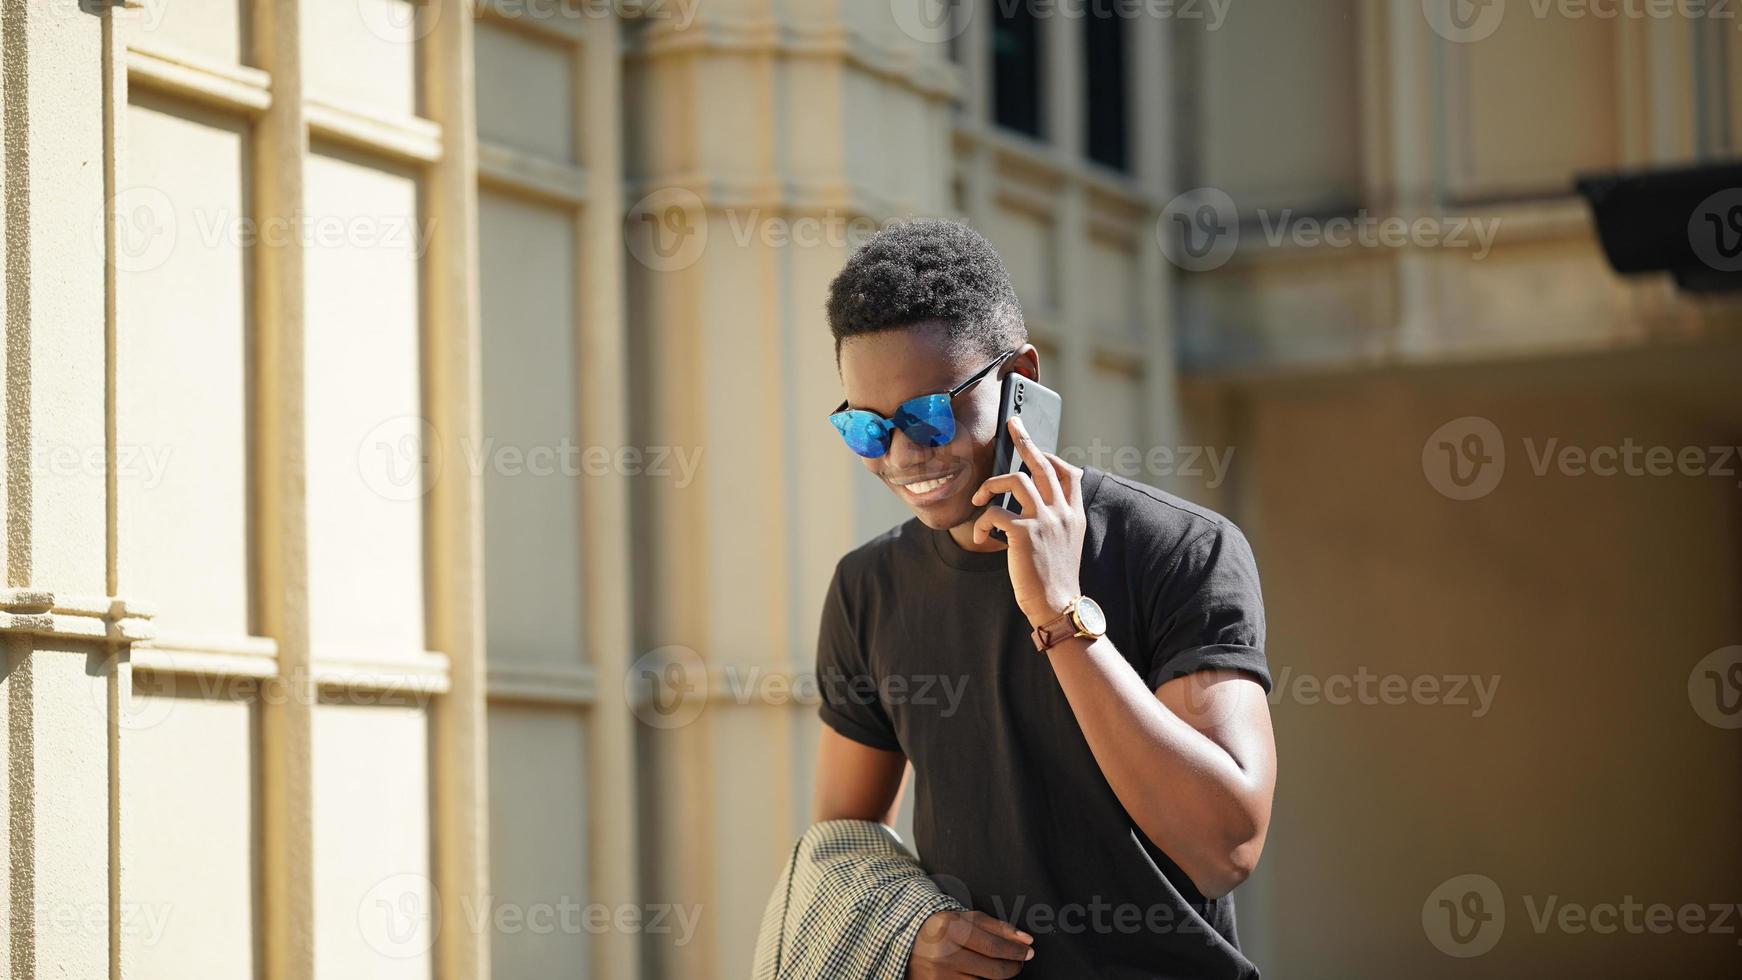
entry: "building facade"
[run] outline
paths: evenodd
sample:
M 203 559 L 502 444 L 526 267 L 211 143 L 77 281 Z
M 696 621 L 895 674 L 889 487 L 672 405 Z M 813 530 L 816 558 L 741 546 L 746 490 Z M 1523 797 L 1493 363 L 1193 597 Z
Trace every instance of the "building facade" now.
M 1599 479 L 1531 465 L 1542 443 L 1705 447 L 1739 443 L 1737 306 L 1610 273 L 1571 184 L 1574 174 L 1734 156 L 1742 139 L 1742 36 L 1713 22 L 1490 3 L 1455 19 L 1433 0 L 1147 4 L 1140 16 L 1084 17 L 1080 6 L 744 0 L 590 4 L 574 0 L 21 0 L 0 10 L 0 133 L 6 152 L 3 676 L 7 977 L 736 977 L 747 969 L 766 891 L 807 818 L 816 723 L 811 661 L 822 594 L 841 553 L 906 516 L 822 424 L 840 389 L 822 309 L 828 280 L 867 230 L 913 215 L 961 216 L 990 237 L 1010 266 L 1048 380 L 1066 396 L 1065 455 L 1168 488 L 1234 516 L 1253 538 L 1268 595 L 1282 777 L 1269 853 L 1238 899 L 1246 943 L 1277 976 L 1448 975 L 1471 964 L 1437 947 L 1423 904 L 1455 875 L 1480 872 L 1506 889 L 1514 924 L 1476 966 L 1500 977 L 1559 966 L 1718 975 L 1726 943 L 1531 933 L 1520 902 L 1551 892 L 1587 901 L 1731 901 L 1742 878 L 1742 743 L 1688 709 L 1689 667 L 1742 633 L 1735 479 Z M 1486 712 L 1436 703 L 1331 705 L 1299 684 L 1366 675 L 1500 679 Z M 1492 425 L 1511 462 L 1481 495 L 1435 471 L 1435 432 L 1469 417 Z

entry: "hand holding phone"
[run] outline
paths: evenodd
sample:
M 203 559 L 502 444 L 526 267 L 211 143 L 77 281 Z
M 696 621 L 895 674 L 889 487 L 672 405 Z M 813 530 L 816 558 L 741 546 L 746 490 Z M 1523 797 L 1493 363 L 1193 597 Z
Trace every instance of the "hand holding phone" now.
M 1062 410 L 1062 399 L 1056 392 L 1013 370 L 1003 378 L 998 419 L 998 433 L 992 477 L 1028 471 L 1014 445 L 1009 429 L 1009 420 L 1014 417 L 1020 417 L 1027 432 L 1038 448 L 1047 453 L 1056 453 Z M 1013 493 L 1005 492 L 994 497 L 990 505 L 1001 507 L 1015 514 L 1021 514 L 1021 505 Z M 991 535 L 1003 542 L 1006 538 L 1001 530 L 993 529 Z

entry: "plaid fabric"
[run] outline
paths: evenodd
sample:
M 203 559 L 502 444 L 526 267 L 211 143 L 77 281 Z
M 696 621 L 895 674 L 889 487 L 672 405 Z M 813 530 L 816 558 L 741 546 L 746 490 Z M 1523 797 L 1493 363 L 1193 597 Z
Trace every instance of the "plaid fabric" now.
M 817 822 L 799 839 L 766 907 L 758 939 L 752 977 L 761 980 L 902 980 L 920 926 L 934 913 L 946 910 L 964 911 L 966 907 L 939 888 L 891 829 L 880 823 L 855 820 Z

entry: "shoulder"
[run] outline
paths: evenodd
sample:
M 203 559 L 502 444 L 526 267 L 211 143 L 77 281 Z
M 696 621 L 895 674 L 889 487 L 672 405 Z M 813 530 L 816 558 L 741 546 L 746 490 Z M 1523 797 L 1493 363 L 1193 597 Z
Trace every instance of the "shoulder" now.
M 850 594 L 864 588 L 866 584 L 887 575 L 904 554 L 910 553 L 920 542 L 920 531 L 924 529 L 916 517 L 880 533 L 844 554 L 837 562 L 835 577 L 840 587 Z
M 1226 539 L 1245 544 L 1244 535 L 1232 521 L 1217 512 L 1156 488 L 1108 472 L 1091 469 L 1085 475 L 1085 486 L 1091 493 L 1086 507 L 1091 527 L 1099 530 L 1103 538 L 1122 542 L 1125 549 L 1155 555 L 1174 555 L 1187 545 Z

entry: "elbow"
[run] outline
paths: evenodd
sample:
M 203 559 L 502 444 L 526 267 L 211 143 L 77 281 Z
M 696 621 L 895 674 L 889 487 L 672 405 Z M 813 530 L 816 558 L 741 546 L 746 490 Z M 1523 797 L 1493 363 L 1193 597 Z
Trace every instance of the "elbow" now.
M 1257 866 L 1261 845 L 1260 841 L 1252 840 L 1219 854 L 1197 875 L 1193 875 L 1193 883 L 1206 898 L 1214 900 L 1222 898 L 1248 879 Z
M 1190 865 L 1180 862 L 1181 869 L 1205 898 L 1213 900 L 1222 898 L 1248 879 L 1256 868 L 1263 848 L 1266 828 L 1260 822 L 1240 820 L 1239 826 L 1225 829 L 1196 851 Z

